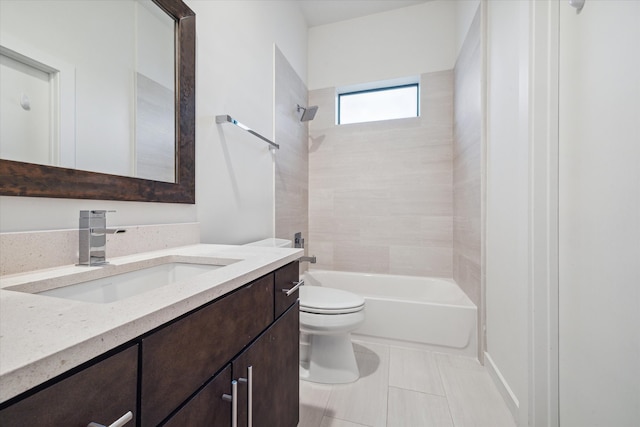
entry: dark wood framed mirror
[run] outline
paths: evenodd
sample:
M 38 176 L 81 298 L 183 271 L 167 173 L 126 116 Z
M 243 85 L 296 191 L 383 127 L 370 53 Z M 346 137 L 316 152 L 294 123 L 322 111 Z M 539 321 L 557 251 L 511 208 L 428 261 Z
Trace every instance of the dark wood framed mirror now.
M 64 198 L 179 203 L 195 204 L 195 79 L 196 35 L 195 14 L 182 0 L 154 0 L 152 1 L 175 20 L 175 134 L 176 177 L 175 183 L 100 173 L 0 159 L 0 195 L 14 196 Z

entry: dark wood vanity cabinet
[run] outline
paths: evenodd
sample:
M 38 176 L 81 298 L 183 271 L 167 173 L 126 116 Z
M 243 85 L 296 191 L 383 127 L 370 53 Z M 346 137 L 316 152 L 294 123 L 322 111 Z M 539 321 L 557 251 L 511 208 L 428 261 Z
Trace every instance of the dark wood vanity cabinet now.
M 5 427 L 58 427 L 62 426 L 75 427 L 85 427 L 92 422 L 108 426 L 131 410 L 134 420 L 136 416 L 138 367 L 138 344 L 128 348 L 97 362 L 62 380 L 1 410 L 0 411 L 0 426 Z M 135 421 L 131 421 L 127 425 L 135 426 Z
M 166 426 L 212 427 L 230 427 L 232 417 L 231 402 L 222 398 L 224 394 L 232 396 L 232 381 L 237 381 L 237 427 L 246 427 L 251 416 L 255 427 L 296 427 L 299 419 L 299 317 L 297 298 L 287 297 L 277 285 L 298 281 L 298 263 L 294 262 L 221 300 L 227 316 L 234 312 L 233 319 L 245 317 L 242 321 L 248 325 L 263 324 L 264 310 L 270 310 L 270 320 L 255 340 L 244 338 L 245 348 L 234 353 L 235 357 L 229 357 L 227 365 L 219 365 L 223 370 L 189 399 L 185 404 L 166 421 Z M 166 368 L 182 372 L 181 366 L 189 361 L 188 352 L 168 351 L 173 354 L 166 362 L 173 367 Z M 258 304 L 252 296 L 266 284 L 273 293 Z M 175 330 L 175 335 L 189 335 L 194 325 L 184 330 Z M 143 421 L 142 426 L 155 425 L 146 423 L 144 417 L 145 386 L 143 380 Z M 232 297 L 245 301 L 244 303 L 227 301 Z M 196 342 L 216 337 L 210 333 L 208 337 L 201 337 Z M 253 311 L 243 311 L 241 307 L 253 307 Z M 228 337 L 229 342 L 237 342 L 237 337 Z M 168 335 L 174 335 L 174 331 L 161 334 L 163 338 Z M 143 340 L 143 358 L 147 348 Z M 145 375 L 145 366 L 143 362 L 143 379 Z M 171 405 L 166 405 L 165 410 L 169 410 Z M 216 372 L 212 364 L 209 369 Z M 166 329 L 174 329 L 173 324 Z M 236 328 L 233 335 L 238 333 Z M 249 399 L 250 387 L 252 391 Z
M 228 362 L 273 322 L 273 274 L 269 274 L 241 288 L 219 300 L 192 313 L 142 339 L 141 376 L 141 426 L 156 426 L 168 416 L 220 370 Z
M 298 343 L 299 323 L 298 303 L 294 303 L 285 314 L 278 319 L 249 346 L 198 392 L 177 412 L 163 425 L 173 427 L 197 426 L 218 427 L 228 427 L 232 425 L 232 405 L 229 400 L 232 394 L 232 380 L 237 381 L 236 397 L 237 401 L 237 427 L 247 427 L 250 415 L 255 427 L 296 427 L 299 419 Z M 251 387 L 251 400 L 248 396 Z M 227 395 L 228 399 L 223 399 L 223 395 Z
M 299 322 L 297 294 L 286 296 L 282 289 L 298 279 L 298 262 L 293 262 L 134 340 L 131 346 L 109 357 L 104 358 L 72 375 L 62 375 L 63 379 L 44 389 L 0 410 L 0 426 L 56 426 L 85 427 L 91 422 L 109 425 L 130 410 L 134 418 L 125 426 L 228 427 L 232 425 L 232 405 L 223 395 L 232 395 L 232 382 L 237 380 L 237 426 L 246 426 L 251 411 L 254 427 L 296 427 L 299 416 L 298 350 Z M 251 367 L 251 405 L 249 401 L 249 367 Z

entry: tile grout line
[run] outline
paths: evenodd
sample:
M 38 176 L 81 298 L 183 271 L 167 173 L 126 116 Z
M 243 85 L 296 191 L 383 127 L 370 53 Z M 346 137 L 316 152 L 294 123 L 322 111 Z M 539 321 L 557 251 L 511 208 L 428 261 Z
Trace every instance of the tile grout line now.
M 327 417 L 329 418 L 346 422 L 347 423 L 363 427 L 374 427 L 367 424 L 363 424 L 351 421 L 346 419 L 335 417 Z
M 431 393 L 419 390 L 412 389 L 396 386 L 391 386 L 391 385 L 387 388 L 394 388 L 396 389 L 414 393 L 418 393 L 423 395 L 437 397 L 442 398 L 446 398 L 444 399 L 448 400 L 446 396 L 434 393 Z
M 455 422 L 454 418 L 453 420 L 452 412 L 450 407 L 449 396 L 447 392 L 447 388 L 445 386 L 444 376 L 442 372 L 442 368 L 440 359 L 436 357 L 436 365 L 438 369 L 438 372 L 442 386 L 445 399 L 446 399 L 448 413 L 451 421 L 451 426 L 456 427 Z
M 331 399 L 331 397 L 335 389 L 335 387 L 336 386 L 332 385 L 327 399 L 324 405 L 322 416 L 320 419 L 320 426 L 317 427 L 321 427 L 322 424 L 324 419 L 326 416 L 329 405 L 329 403 Z
M 387 345 L 387 350 L 388 354 L 387 361 L 388 367 L 387 365 L 387 370 L 386 393 L 386 408 L 385 427 L 388 427 L 390 411 L 389 410 L 389 395 L 391 371 L 391 361 L 392 355 L 391 346 Z

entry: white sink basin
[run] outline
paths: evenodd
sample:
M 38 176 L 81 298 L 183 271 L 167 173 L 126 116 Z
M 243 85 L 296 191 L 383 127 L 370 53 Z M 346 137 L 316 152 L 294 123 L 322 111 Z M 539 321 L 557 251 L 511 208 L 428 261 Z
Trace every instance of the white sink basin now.
M 53 289 L 37 293 L 39 295 L 43 295 L 96 303 L 109 303 L 190 278 L 223 267 L 219 265 L 215 265 L 180 263 L 169 263 L 134 271 Z
M 76 267 L 76 273 L 58 277 L 54 280 L 38 280 L 4 288 L 8 290 L 93 303 L 110 303 L 162 287 L 170 285 L 222 268 L 240 260 L 232 259 L 210 259 L 174 256 L 158 258 L 144 264 L 136 263 L 116 265 L 87 270 L 82 267 Z

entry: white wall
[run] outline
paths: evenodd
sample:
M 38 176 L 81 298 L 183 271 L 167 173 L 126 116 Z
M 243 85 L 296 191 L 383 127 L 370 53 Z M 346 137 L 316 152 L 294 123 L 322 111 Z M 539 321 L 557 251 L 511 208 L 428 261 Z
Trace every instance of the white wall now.
M 196 125 L 196 198 L 203 243 L 241 243 L 273 236 L 274 222 L 274 183 L 273 158 L 266 143 L 230 124 L 216 125 L 214 116 L 228 114 L 267 138 L 274 139 L 274 96 L 273 55 L 275 43 L 299 75 L 306 76 L 306 24 L 295 2 L 279 1 L 188 1 L 189 6 L 195 11 L 197 22 L 197 86 Z
M 509 405 L 522 425 L 527 425 L 527 338 L 529 233 L 528 224 L 529 161 L 528 156 L 528 2 L 488 1 L 487 42 L 487 125 L 486 158 L 486 308 L 487 366 L 503 377 L 503 388 Z
M 309 28 L 308 89 L 312 90 L 330 87 L 335 87 L 409 76 L 417 76 L 424 73 L 453 69 L 457 55 L 456 44 L 456 2 L 441 0 L 435 0 L 418 5 L 331 24 Z
M 455 15 L 456 23 L 455 27 L 456 31 L 456 57 L 459 55 L 472 22 L 480 4 L 480 0 L 457 0 L 455 3 Z
M 637 426 L 640 416 L 640 1 L 588 1 L 579 15 L 569 5 L 560 8 L 560 132 L 559 139 L 560 201 L 559 332 L 560 424 L 564 426 Z

